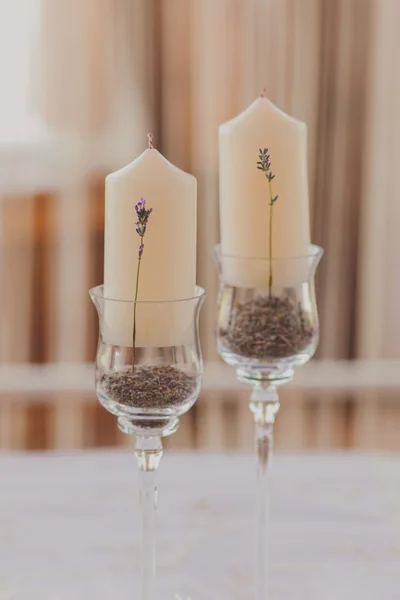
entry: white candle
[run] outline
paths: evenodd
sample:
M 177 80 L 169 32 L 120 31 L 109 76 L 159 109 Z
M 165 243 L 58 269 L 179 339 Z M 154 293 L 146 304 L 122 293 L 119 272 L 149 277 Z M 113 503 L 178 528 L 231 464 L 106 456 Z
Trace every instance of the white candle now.
M 167 161 L 151 144 L 136 160 L 122 169 L 106 177 L 105 205 L 104 297 L 133 302 L 135 297 L 140 237 L 136 231 L 136 217 L 135 206 L 143 197 L 146 201 L 146 208 L 152 208 L 145 235 L 138 290 L 138 301 L 168 301 L 194 297 L 196 278 L 196 216 L 197 208 L 196 179 L 191 175 L 182 171 Z M 171 306 L 139 305 L 137 309 L 136 326 L 136 346 L 168 346 L 176 343 L 187 323 L 182 323 L 179 331 Z M 105 302 L 104 335 L 107 342 L 117 345 L 132 346 L 133 313 L 131 304 L 124 306 L 121 302 Z
M 279 197 L 273 208 L 272 258 L 307 256 L 310 242 L 309 207 L 307 165 L 307 129 L 305 124 L 285 114 L 262 95 L 241 114 L 220 126 L 219 134 L 221 245 L 223 254 L 228 256 L 269 259 L 269 189 L 265 174 L 257 168 L 259 149 L 268 148 L 275 177 L 272 183 L 273 194 Z M 225 262 L 225 278 L 233 285 L 248 287 L 266 287 L 268 278 L 264 265 L 247 261 L 234 260 Z M 282 261 L 274 263 L 274 284 L 290 285 L 289 278 L 295 279 L 295 268 Z

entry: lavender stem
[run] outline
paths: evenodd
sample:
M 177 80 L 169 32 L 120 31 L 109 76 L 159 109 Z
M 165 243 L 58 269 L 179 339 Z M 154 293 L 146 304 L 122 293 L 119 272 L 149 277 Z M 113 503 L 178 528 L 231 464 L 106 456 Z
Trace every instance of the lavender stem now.
M 132 367 L 133 371 L 135 366 L 136 352 L 136 309 L 138 294 L 139 281 L 141 261 L 142 256 L 143 255 L 139 254 L 136 281 L 136 286 L 134 303 L 133 322 L 133 344 Z M 141 236 L 141 246 L 143 243 L 143 236 Z

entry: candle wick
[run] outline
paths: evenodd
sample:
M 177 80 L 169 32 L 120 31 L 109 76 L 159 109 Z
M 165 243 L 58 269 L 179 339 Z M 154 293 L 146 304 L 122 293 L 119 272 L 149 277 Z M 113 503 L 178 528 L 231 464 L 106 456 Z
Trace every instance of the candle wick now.
M 261 98 L 265 98 L 266 96 L 266 91 L 267 93 L 266 87 L 264 87 L 261 92 Z
M 149 149 L 153 149 L 153 135 L 152 133 L 148 133 L 147 135 L 148 141 L 148 147 Z

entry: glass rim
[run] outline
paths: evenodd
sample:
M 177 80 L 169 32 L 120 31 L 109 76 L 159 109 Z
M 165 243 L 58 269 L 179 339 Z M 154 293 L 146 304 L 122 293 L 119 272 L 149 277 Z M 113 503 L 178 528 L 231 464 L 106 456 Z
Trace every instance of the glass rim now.
M 295 256 L 273 256 L 271 261 L 290 261 L 297 260 L 314 259 L 322 256 L 324 252 L 323 248 L 315 244 L 310 243 L 309 246 L 310 252 L 307 254 Z M 218 256 L 222 258 L 239 260 L 254 261 L 270 261 L 270 258 L 266 257 L 253 257 L 234 255 L 224 254 L 221 252 L 222 244 L 221 243 L 214 245 L 214 249 Z
M 128 304 L 153 305 L 158 304 L 162 305 L 167 304 L 181 303 L 188 302 L 193 302 L 205 297 L 206 293 L 204 289 L 196 284 L 195 289 L 195 295 L 191 297 L 185 298 L 181 298 L 170 300 L 129 300 L 113 298 L 104 296 L 104 284 L 99 285 L 94 287 L 89 290 L 89 293 L 92 299 L 93 298 L 110 302 L 116 302 Z

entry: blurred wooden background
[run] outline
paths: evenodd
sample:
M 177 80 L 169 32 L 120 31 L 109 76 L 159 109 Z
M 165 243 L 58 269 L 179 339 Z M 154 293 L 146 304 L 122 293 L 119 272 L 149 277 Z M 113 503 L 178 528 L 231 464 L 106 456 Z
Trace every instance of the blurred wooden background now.
M 40 0 L 41 13 L 22 22 L 15 8 L 15 32 L 0 49 L 6 58 L 24 47 L 35 67 L 13 92 L 14 61 L 5 60 L 4 86 L 9 105 L 0 118 L 0 361 L 4 364 L 88 363 L 94 360 L 97 334 L 96 315 L 88 296 L 88 288 L 103 282 L 104 174 L 123 166 L 144 150 L 147 130 L 154 131 L 156 145 L 170 161 L 198 177 L 198 281 L 209 293 L 202 314 L 202 345 L 206 360 L 217 361 L 213 332 L 217 280 L 210 249 L 218 240 L 218 125 L 245 109 L 265 85 L 269 97 L 282 109 L 307 123 L 309 134 L 309 175 L 313 241 L 326 248 L 317 279 L 317 295 L 321 321 L 320 359 L 400 360 L 400 328 L 398 260 L 400 253 L 400 181 L 396 159 L 400 152 L 399 0 L 105 0 Z M 398 383 L 389 389 L 379 381 L 372 385 L 362 378 L 356 390 L 329 388 L 327 381 L 319 391 L 293 388 L 282 390 L 283 406 L 276 430 L 279 447 L 398 447 Z M 44 396 L 38 387 L 35 398 L 21 390 L 0 387 L 0 446 L 4 448 L 74 447 L 122 443 L 112 418 L 100 409 L 89 391 L 63 389 Z M 251 445 L 251 426 L 243 391 L 206 388 L 196 408 L 184 419 L 180 432 L 166 443 L 207 447 L 242 447 Z M 33 105 L 13 116 L 14 99 L 29 87 Z M 6 124 L 11 133 L 23 122 L 18 141 L 1 136 Z M 41 124 L 34 133 L 26 126 L 34 111 Z
M 321 326 L 319 358 L 400 358 L 399 278 L 395 276 L 400 248 L 399 181 L 395 158 L 400 150 L 400 75 L 397 65 L 400 49 L 398 0 L 223 0 L 111 0 L 82 2 L 78 0 L 41 0 L 33 54 L 32 107 L 42 120 L 43 132 L 13 145 L 0 140 L 1 257 L 2 262 L 1 361 L 84 361 L 92 359 L 95 340 L 94 313 L 88 302 L 87 289 L 102 282 L 104 174 L 123 166 L 144 150 L 147 131 L 153 130 L 156 147 L 175 165 L 193 173 L 198 178 L 198 282 L 208 293 L 202 313 L 202 341 L 205 358 L 213 360 L 217 357 L 213 334 L 217 277 L 210 250 L 218 240 L 218 125 L 247 107 L 266 85 L 268 97 L 282 109 L 307 123 L 309 140 L 308 157 L 313 241 L 326 249 L 316 279 Z M 77 27 L 80 36 L 69 35 Z
M 335 450 L 352 448 L 374 450 L 400 451 L 400 364 L 396 362 L 348 362 L 315 361 L 297 372 L 294 382 L 280 391 L 281 409 L 276 422 L 276 445 L 278 450 Z M 18 365 L 0 367 L 0 449 L 36 450 L 53 449 L 74 449 L 103 446 L 132 445 L 131 439 L 118 431 L 115 417 L 109 414 L 98 403 L 93 391 L 94 365 L 61 364 L 40 366 Z M 178 432 L 165 440 L 165 447 L 218 450 L 251 450 L 253 446 L 253 422 L 248 406 L 250 390 L 236 382 L 233 370 L 220 363 L 208 363 L 206 367 L 204 384 L 199 400 L 192 410 L 182 418 Z

